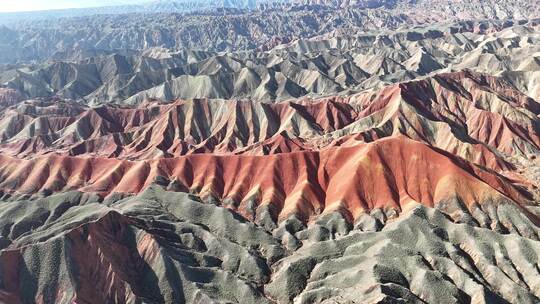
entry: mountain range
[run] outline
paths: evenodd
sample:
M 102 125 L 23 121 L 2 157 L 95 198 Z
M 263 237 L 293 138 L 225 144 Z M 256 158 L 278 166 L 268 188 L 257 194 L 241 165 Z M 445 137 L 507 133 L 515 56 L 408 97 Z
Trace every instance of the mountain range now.
M 349 1 L 162 1 L 129 6 L 3 15 L 0 42 L 5 51 L 0 55 L 0 303 L 540 303 L 540 3 L 536 1 L 445 1 L 441 0 Z
M 370 8 L 354 5 L 339 7 L 315 5 L 300 5 L 293 4 L 256 10 L 225 8 L 215 10 L 186 13 L 174 13 L 174 10 L 166 9 L 162 12 L 152 13 L 152 9 L 145 9 L 142 13 L 114 14 L 98 14 L 71 18 L 45 19 L 17 18 L 17 22 L 9 23 L 0 27 L 0 44 L 5 50 L 0 56 L 0 63 L 6 64 L 21 63 L 32 63 L 69 58 L 71 53 L 78 52 L 89 55 L 116 52 L 143 51 L 156 47 L 163 47 L 171 50 L 234 51 L 248 50 L 260 48 L 269 49 L 281 43 L 297 39 L 313 38 L 320 35 L 327 35 L 338 32 L 359 33 L 384 30 L 410 29 L 410 25 L 424 25 L 486 19 L 515 22 L 525 22 L 529 19 L 539 18 L 540 12 L 534 1 L 507 2 L 499 0 L 490 5 L 473 2 L 463 1 L 453 5 L 435 0 L 410 2 L 395 2 L 389 9 L 385 6 Z M 440 11 L 439 7 L 454 8 Z
M 539 26 L 537 21 L 515 23 L 507 22 L 484 23 L 465 22 L 439 27 L 430 26 L 396 32 L 316 37 L 307 39 L 298 39 L 278 46 L 268 51 L 249 51 L 226 53 L 203 51 L 183 51 L 175 52 L 162 48 L 154 48 L 131 54 L 114 53 L 88 56 L 77 51 L 67 56 L 71 58 L 47 63 L 10 67 L 0 72 L 0 79 L 6 87 L 17 91 L 25 98 L 45 98 L 55 96 L 88 104 L 116 103 L 125 104 L 138 104 L 149 98 L 168 100 L 180 98 L 248 99 L 263 101 L 284 100 L 306 96 L 314 97 L 349 94 L 436 73 L 453 71 L 470 70 L 504 76 L 512 84 L 532 97 L 539 97 L 538 67 L 540 63 Z

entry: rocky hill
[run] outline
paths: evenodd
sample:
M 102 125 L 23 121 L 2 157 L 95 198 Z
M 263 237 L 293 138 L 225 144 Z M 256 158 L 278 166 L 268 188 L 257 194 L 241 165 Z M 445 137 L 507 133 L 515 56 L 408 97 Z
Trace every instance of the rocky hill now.
M 74 60 L 61 60 L 49 63 L 8 68 L 0 72 L 0 79 L 7 88 L 16 90 L 26 98 L 52 97 L 56 96 L 89 104 L 115 103 L 138 104 L 149 98 L 165 100 L 200 98 L 225 99 L 246 99 L 262 101 L 277 101 L 306 96 L 318 97 L 338 94 L 342 95 L 380 88 L 385 85 L 441 72 L 469 70 L 503 76 L 516 87 L 532 97 L 539 97 L 538 73 L 540 45 L 540 28 L 535 20 L 518 24 L 510 22 L 500 23 L 465 22 L 439 27 L 430 26 L 390 33 L 327 35 L 309 39 L 298 39 L 265 51 L 222 53 L 203 51 L 182 51 L 176 52 L 162 48 L 153 48 L 141 53 L 129 54 L 115 53 L 99 55 L 93 54 L 87 58 L 81 53 L 73 53 Z
M 437 22 L 449 23 L 467 20 L 491 19 L 502 20 L 522 20 L 540 18 L 539 1 L 462 1 L 450 3 L 436 0 L 418 1 L 367 1 L 365 5 L 348 5 L 337 7 L 333 5 L 301 5 L 297 4 L 273 5 L 256 10 L 229 8 L 229 6 L 240 6 L 225 1 L 221 9 L 180 13 L 171 8 L 155 12 L 150 8 L 143 8 L 140 12 L 127 14 L 102 14 L 67 18 L 45 19 L 17 18 L 18 21 L 0 27 L 0 44 L 5 50 L 0 56 L 0 64 L 39 62 L 51 59 L 64 59 L 74 52 L 86 54 L 133 50 L 142 51 L 155 47 L 163 47 L 177 51 L 183 50 L 230 51 L 270 48 L 281 42 L 287 42 L 295 39 L 308 38 L 337 31 L 356 33 L 384 29 L 392 30 Z M 205 2 L 197 1 L 197 7 L 203 10 Z M 217 6 L 221 1 L 208 1 Z M 238 1 L 247 5 L 252 1 Z M 368 5 L 373 2 L 381 4 Z
M 319 1 L 284 2 L 234 1 L 162 1 L 129 6 L 134 11 L 114 12 L 122 7 L 68 12 L 74 18 L 52 12 L 21 15 L 0 29 L 0 154 L 0 303 L 423 303 L 540 303 L 540 25 L 538 1 L 445 1 L 441 0 L 391 1 Z
M 124 303 L 137 299 L 158 302 L 181 301 L 194 302 L 234 299 L 240 296 L 255 302 L 304 303 L 321 300 L 363 299 L 368 302 L 404 300 L 411 303 L 434 303 L 439 294 L 425 290 L 425 284 L 437 284 L 445 302 L 465 302 L 473 298 L 534 303 L 540 295 L 522 282 L 534 282 L 535 273 L 519 274 L 519 269 L 503 265 L 529 265 L 535 261 L 520 251 L 508 253 L 515 242 L 534 253 L 538 245 L 537 180 L 527 178 L 534 175 L 540 146 L 540 104 L 502 78 L 462 71 L 388 86 L 378 91 L 318 99 L 298 99 L 272 104 L 254 101 L 180 100 L 166 104 L 151 100 L 137 107 L 102 106 L 93 108 L 59 100 L 19 101 L 13 91 L 4 91 L 6 101 L 1 113 L 0 199 L 6 207 L 0 221 L 2 228 L 1 277 L 9 282 L 0 300 L 27 302 L 40 298 L 47 303 L 76 298 L 93 303 L 91 299 Z M 30 268 L 34 289 L 30 293 L 17 291 L 29 281 L 18 269 L 35 266 L 26 263 L 40 263 L 41 268 Z M 94 285 L 116 287 L 91 291 L 88 286 L 90 276 Z M 350 281 L 327 282 L 331 276 L 348 276 Z M 45 259 L 49 256 L 61 256 L 55 264 Z M 387 276 L 399 273 L 397 277 L 388 285 Z M 477 282 L 464 290 L 460 285 L 466 282 Z M 364 280 L 379 288 L 364 288 Z M 494 255 L 507 254 L 493 264 Z M 475 242 L 490 240 L 487 248 Z M 451 268 L 452 281 L 443 278 Z M 362 288 L 353 296 L 349 288 Z M 68 293 L 59 292 L 75 283 Z M 426 283 L 410 285 L 411 279 Z M 403 261 L 396 264 L 394 254 Z

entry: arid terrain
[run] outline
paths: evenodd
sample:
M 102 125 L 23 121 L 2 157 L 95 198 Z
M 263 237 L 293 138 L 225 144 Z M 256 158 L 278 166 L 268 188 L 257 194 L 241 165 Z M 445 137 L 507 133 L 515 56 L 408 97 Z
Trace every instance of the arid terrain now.
M 116 7 L 0 14 L 0 138 L 0 303 L 326 303 L 540 303 L 540 5 L 538 1 L 391 0 L 307 1 L 191 1 L 177 0 Z

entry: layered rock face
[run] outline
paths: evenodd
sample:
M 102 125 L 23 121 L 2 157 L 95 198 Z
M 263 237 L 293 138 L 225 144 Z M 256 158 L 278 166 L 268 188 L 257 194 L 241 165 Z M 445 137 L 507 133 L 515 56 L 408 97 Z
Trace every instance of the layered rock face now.
M 540 79 L 540 40 L 536 4 L 499 1 L 455 2 L 431 16 L 431 6 L 445 1 L 323 1 L 273 2 L 261 8 L 256 1 L 233 1 L 222 6 L 247 6 L 250 10 L 217 10 L 176 16 L 141 14 L 91 16 L 57 21 L 62 26 L 51 39 L 47 21 L 27 21 L 0 36 L 17 47 L 21 32 L 31 36 L 24 48 L 25 59 L 0 55 L 0 61 L 12 63 L 0 68 L 0 303 L 536 303 L 540 302 Z M 153 17 L 153 34 L 129 27 Z M 74 34 L 69 26 L 90 20 L 93 25 L 91 38 L 84 28 Z M 265 38 L 271 32 L 290 32 L 290 36 Z M 202 47 L 225 39 L 231 46 Z M 119 19 L 125 25 L 121 33 L 113 28 Z M 260 38 L 243 45 L 249 34 Z M 210 37 L 206 33 L 211 30 L 224 30 Z M 276 7 L 286 8 L 278 19 Z M 472 7 L 478 8 L 478 16 L 471 16 Z M 245 51 L 215 52 L 226 48 Z M 479 20 L 486 17 L 512 20 Z M 374 31 L 353 32 L 363 27 Z
M 249 222 L 225 208 L 201 201 L 198 197 L 182 193 L 168 192 L 159 187 L 150 187 L 140 195 L 124 198 L 114 196 L 104 200 L 81 192 L 69 192 L 35 200 L 5 201 L 0 224 L 6 232 L 0 254 L 3 284 L 2 300 L 9 303 L 43 302 L 48 303 L 65 303 L 73 301 L 84 303 L 119 302 L 181 303 L 236 302 L 262 303 L 365 302 L 409 303 L 502 302 L 537 303 L 538 271 L 535 258 L 538 251 L 538 229 L 519 208 L 510 204 L 491 205 L 477 212 L 499 224 L 499 231 L 454 221 L 444 213 L 418 204 L 397 218 L 387 217 L 381 209 L 366 216 L 354 226 L 338 213 L 330 213 L 306 224 L 294 216 L 276 226 L 270 219 L 267 227 Z M 28 223 L 29 213 L 35 219 Z M 490 211 L 496 218 L 487 217 Z
M 501 75 L 515 87 L 534 98 L 539 98 L 540 90 L 538 77 L 540 29 L 537 21 L 523 21 L 493 22 L 471 21 L 452 24 L 432 25 L 395 32 L 379 32 L 369 33 L 344 30 L 309 38 L 300 38 L 277 46 L 266 52 L 257 51 L 222 53 L 188 50 L 174 51 L 162 48 L 153 48 L 139 52 L 79 52 L 73 49 L 53 62 L 11 67 L 0 71 L 0 78 L 6 87 L 19 91 L 25 98 L 50 98 L 55 96 L 93 105 L 112 103 L 131 105 L 139 104 L 150 98 L 166 100 L 203 98 L 220 99 L 245 99 L 264 102 L 285 100 L 307 96 L 317 98 L 322 96 L 345 95 L 381 88 L 386 85 L 446 72 L 469 70 L 497 76 Z
M 151 100 L 137 107 L 87 106 L 59 100 L 27 100 L 3 107 L 0 117 L 2 126 L 0 187 L 4 209 L 2 228 L 3 301 L 48 303 L 72 301 L 91 302 L 183 302 L 232 301 L 241 298 L 254 302 L 303 303 L 338 301 L 431 303 L 441 296 L 447 303 L 478 301 L 536 302 L 538 295 L 532 286 L 539 275 L 529 254 L 537 251 L 539 218 L 536 209 L 536 179 L 528 179 L 535 167 L 524 168 L 524 163 L 534 163 L 540 144 L 538 134 L 540 105 L 502 78 L 471 72 L 459 72 L 391 85 L 376 91 L 337 97 L 292 100 L 279 103 L 206 99 L 178 100 L 167 103 Z M 524 248 L 514 252 L 512 241 Z
M 89 107 L 72 102 L 31 100 L 3 108 L 0 113 L 0 123 L 5 127 L 1 134 L 0 149 L 3 154 L 26 158 L 38 155 L 56 154 L 70 156 L 88 155 L 132 160 L 206 153 L 263 155 L 301 151 L 315 151 L 332 147 L 350 146 L 400 134 L 457 155 L 471 162 L 497 170 L 505 170 L 510 166 L 502 154 L 527 157 L 538 152 L 540 141 L 537 134 L 540 105 L 536 100 L 522 93 L 502 78 L 471 72 L 461 72 L 435 75 L 424 79 L 387 86 L 377 91 L 335 97 L 297 99 L 273 104 L 254 101 L 196 99 L 162 103 L 150 100 L 136 107 L 115 107 L 111 106 Z
M 188 50 L 195 51 L 241 51 L 271 48 L 276 45 L 298 39 L 303 39 L 339 33 L 376 32 L 383 30 L 393 31 L 407 29 L 413 29 L 417 26 L 435 25 L 439 27 L 448 23 L 481 21 L 480 30 L 490 29 L 490 23 L 524 22 L 540 18 L 539 1 L 515 0 L 470 1 L 460 0 L 385 1 L 379 0 L 359 1 L 355 4 L 339 4 L 334 1 L 325 1 L 328 5 L 311 5 L 308 0 L 306 5 L 294 0 L 263 0 L 266 4 L 262 9 L 250 10 L 228 8 L 226 3 L 243 2 L 252 4 L 258 1 L 220 1 L 198 0 L 196 6 L 203 8 L 203 2 L 211 5 L 226 7 L 219 10 L 201 11 L 186 13 L 177 11 L 190 6 L 184 2 L 172 8 L 159 9 L 152 14 L 152 8 L 143 8 L 140 13 L 124 14 L 104 11 L 74 18 L 58 18 L 62 12 L 48 12 L 42 17 L 34 18 L 23 13 L 20 17 L 0 13 L 0 45 L 6 49 L 0 55 L 0 64 L 23 63 L 37 63 L 47 60 L 71 59 L 119 52 L 123 54 L 148 51 L 154 48 L 164 48 L 174 51 Z M 130 11 L 121 8 L 120 13 Z

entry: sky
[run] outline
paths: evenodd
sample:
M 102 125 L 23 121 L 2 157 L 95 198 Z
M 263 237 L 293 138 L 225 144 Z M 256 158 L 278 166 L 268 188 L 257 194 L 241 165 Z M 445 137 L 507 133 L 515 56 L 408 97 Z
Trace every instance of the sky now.
M 143 0 L 0 0 L 0 12 L 11 12 L 28 11 L 43 10 L 56 9 L 75 8 L 94 7 L 114 5 L 133 4 L 144 2 L 148 2 Z

